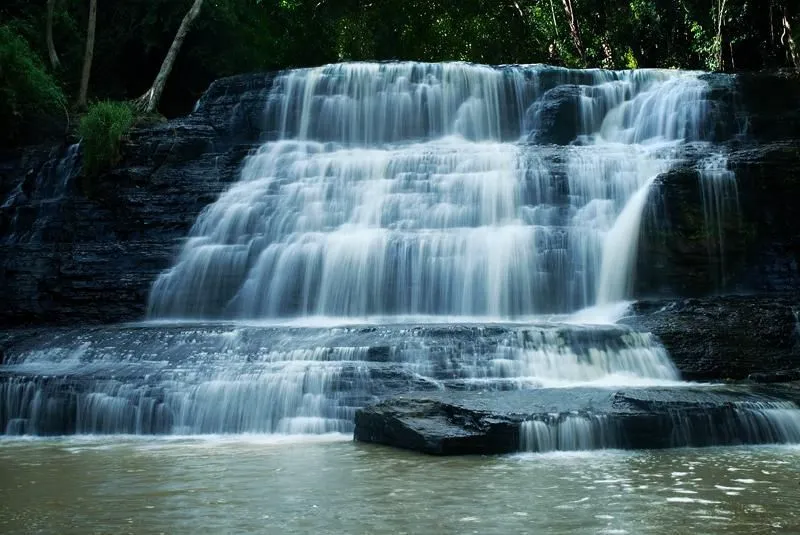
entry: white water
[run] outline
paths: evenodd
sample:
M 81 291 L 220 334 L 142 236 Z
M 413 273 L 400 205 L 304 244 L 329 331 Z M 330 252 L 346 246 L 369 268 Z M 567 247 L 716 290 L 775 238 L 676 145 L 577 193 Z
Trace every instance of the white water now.
M 529 420 L 522 423 L 520 433 L 520 450 L 536 452 L 590 450 L 619 447 L 619 438 L 617 432 L 604 416 L 586 416 L 569 414 L 559 418 L 557 414 L 552 421 L 547 422 L 540 420 Z
M 246 163 L 239 180 L 200 216 L 174 267 L 162 274 L 151 291 L 150 317 L 252 318 L 399 315 L 519 317 L 528 315 L 572 312 L 591 305 L 628 298 L 641 210 L 647 199 L 645 184 L 676 161 L 682 141 L 702 139 L 706 106 L 704 84 L 695 74 L 665 71 L 572 71 L 538 67 L 493 68 L 471 64 L 344 64 L 284 73 L 265 99 L 267 131 L 278 131 L 277 140 L 265 143 Z M 532 145 L 525 140 L 540 124 L 541 103 L 549 98 L 548 90 L 570 82 L 580 84 L 576 125 L 558 125 L 576 131 L 576 144 L 561 148 Z M 614 267 L 613 281 L 604 276 L 603 265 Z
M 673 417 L 669 426 L 665 425 L 663 431 L 667 433 L 668 445 L 675 447 L 728 444 L 752 444 L 771 443 L 800 444 L 800 411 L 794 403 L 779 401 L 746 401 L 733 403 L 729 413 L 719 413 L 721 405 L 712 412 L 696 415 L 685 414 Z M 520 426 L 520 451 L 544 452 L 623 448 L 629 447 L 628 438 L 620 429 L 620 423 L 613 416 L 571 413 L 563 414 L 554 413 L 547 419 L 525 420 Z
M 93 331 L 68 331 L 45 342 L 23 344 L 8 354 L 1 372 L 13 374 L 0 383 L 0 430 L 8 434 L 114 433 L 119 434 L 323 433 L 352 431 L 355 409 L 381 396 L 409 390 L 438 390 L 446 388 L 490 391 L 548 386 L 674 384 L 678 375 L 665 350 L 649 335 L 611 326 L 587 328 L 559 325 L 526 326 L 497 324 L 464 326 L 428 325 L 340 326 L 335 328 L 240 326 L 177 326 L 119 327 Z
M 605 304 L 619 302 L 629 295 L 632 287 L 632 274 L 635 266 L 639 235 L 639 229 L 644 208 L 646 204 L 650 186 L 655 178 L 655 176 L 645 182 L 626 204 L 624 209 L 617 218 L 613 226 L 607 233 L 604 241 L 597 300 L 598 304 Z
M 381 396 L 411 389 L 496 390 L 514 388 L 675 384 L 679 376 L 663 347 L 652 336 L 611 326 L 631 296 L 640 224 L 653 178 L 681 160 L 685 142 L 703 142 L 706 116 L 705 83 L 694 73 L 667 71 L 574 71 L 533 66 L 496 68 L 463 64 L 339 64 L 282 73 L 264 99 L 265 135 L 275 134 L 245 161 L 240 178 L 199 216 L 174 265 L 158 277 L 150 296 L 148 328 L 119 329 L 56 340 L 45 348 L 21 348 L 3 366 L 13 377 L 0 385 L 0 418 L 9 433 L 323 433 L 351 431 L 355 409 Z M 549 124 L 546 117 L 555 89 L 575 84 L 574 124 Z M 543 146 L 529 140 L 546 137 L 546 128 L 566 128 L 574 140 L 569 146 Z M 225 324 L 182 326 L 177 320 L 225 320 Z M 547 439 L 556 449 L 575 440 L 556 434 Z
M 727 231 L 740 229 L 735 227 L 741 224 L 739 213 L 738 190 L 735 174 L 728 167 L 727 158 L 721 154 L 713 154 L 700 162 L 699 169 L 703 214 L 706 227 L 709 255 L 720 258 L 720 264 L 716 275 L 718 284 L 724 284 L 725 266 L 725 245 Z

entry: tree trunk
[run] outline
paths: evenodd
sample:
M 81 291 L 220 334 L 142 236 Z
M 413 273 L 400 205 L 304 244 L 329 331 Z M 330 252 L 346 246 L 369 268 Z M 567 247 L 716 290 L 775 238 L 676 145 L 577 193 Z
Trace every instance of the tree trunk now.
M 796 46 L 793 40 L 788 9 L 784 6 L 782 21 L 781 23 L 782 27 L 781 42 L 786 49 L 787 58 L 791 66 L 795 69 L 800 69 L 800 60 L 797 53 Z
M 578 54 L 584 64 L 586 60 L 583 46 L 580 34 L 580 30 L 573 6 L 572 0 L 562 0 L 567 17 L 572 40 Z
M 511 6 L 523 21 L 525 20 L 524 13 L 519 3 L 515 0 L 511 0 Z
M 203 0 L 194 0 L 193 4 L 183 19 L 170 48 L 164 60 L 152 86 L 144 95 L 138 99 L 135 104 L 138 110 L 142 112 L 149 113 L 155 112 L 165 86 L 168 77 L 173 67 L 178 54 L 193 22 L 199 14 L 202 8 Z
M 90 7 L 87 32 L 87 37 L 85 53 L 80 88 L 77 104 L 78 109 L 86 109 L 87 105 L 88 86 L 91 73 L 91 69 L 93 58 L 97 12 L 97 0 L 90 0 Z
M 46 43 L 50 62 L 53 69 L 58 69 L 60 66 L 60 62 L 54 45 L 53 36 L 53 21 L 55 5 L 56 0 L 47 0 L 46 34 Z
M 715 58 L 717 69 L 721 71 L 724 70 L 723 55 L 722 30 L 724 21 L 724 16 L 726 4 L 726 0 L 717 0 L 717 32 L 715 40 L 715 46 L 716 58 Z
M 552 19 L 555 35 L 555 39 L 557 40 L 560 38 L 558 30 L 558 28 L 553 0 L 550 0 L 550 5 L 551 9 Z

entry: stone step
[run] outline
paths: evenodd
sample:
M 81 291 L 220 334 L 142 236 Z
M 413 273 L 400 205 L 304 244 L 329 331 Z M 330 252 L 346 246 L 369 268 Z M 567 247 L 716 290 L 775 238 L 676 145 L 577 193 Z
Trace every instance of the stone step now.
M 387 445 L 436 455 L 495 454 L 525 451 L 577 450 L 598 449 L 651 449 L 773 443 L 800 443 L 800 389 L 795 384 L 770 387 L 697 386 L 668 388 L 615 389 L 574 388 L 525 390 L 506 392 L 434 392 L 397 396 L 363 408 L 356 412 L 354 436 L 356 440 Z

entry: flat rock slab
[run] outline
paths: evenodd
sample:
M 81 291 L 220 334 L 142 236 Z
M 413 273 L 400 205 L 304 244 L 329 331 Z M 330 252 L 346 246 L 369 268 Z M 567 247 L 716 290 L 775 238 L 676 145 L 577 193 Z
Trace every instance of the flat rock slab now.
M 796 405 L 800 391 L 795 385 L 741 386 L 697 386 L 618 389 L 576 388 L 542 389 L 499 392 L 427 392 L 394 397 L 358 410 L 355 417 L 354 439 L 439 455 L 492 454 L 528 451 L 610 448 L 633 449 L 652 449 L 673 447 L 788 442 L 800 441 L 800 411 Z

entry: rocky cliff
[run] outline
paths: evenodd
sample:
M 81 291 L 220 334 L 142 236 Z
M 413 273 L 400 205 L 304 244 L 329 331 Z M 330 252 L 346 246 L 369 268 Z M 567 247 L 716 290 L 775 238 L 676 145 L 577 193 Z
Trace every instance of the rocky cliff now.
M 149 290 L 155 276 L 169 266 L 178 245 L 201 210 L 212 201 L 227 184 L 237 178 L 241 161 L 264 133 L 258 110 L 272 78 L 268 76 L 240 76 L 213 83 L 193 114 L 185 118 L 133 130 L 123 142 L 123 159 L 115 168 L 91 181 L 83 178 L 70 146 L 37 146 L 0 152 L 0 293 L 0 325 L 102 323 L 142 319 Z

